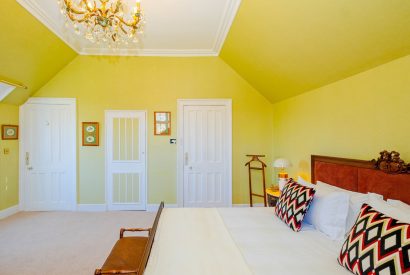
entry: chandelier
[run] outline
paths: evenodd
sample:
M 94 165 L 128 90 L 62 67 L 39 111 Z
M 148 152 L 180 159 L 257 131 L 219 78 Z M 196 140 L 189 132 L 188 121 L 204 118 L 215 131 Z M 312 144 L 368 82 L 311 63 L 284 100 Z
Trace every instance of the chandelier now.
M 131 8 L 125 4 L 123 0 L 58 0 L 60 6 L 60 10 L 62 14 L 66 15 L 66 26 L 68 26 L 71 20 L 75 33 L 79 35 L 83 34 L 88 41 L 95 43 L 108 43 L 109 46 L 113 45 L 117 45 L 121 43 L 126 44 L 131 41 L 138 44 L 138 34 L 142 33 L 142 26 L 144 22 L 139 0 L 135 0 L 135 6 Z

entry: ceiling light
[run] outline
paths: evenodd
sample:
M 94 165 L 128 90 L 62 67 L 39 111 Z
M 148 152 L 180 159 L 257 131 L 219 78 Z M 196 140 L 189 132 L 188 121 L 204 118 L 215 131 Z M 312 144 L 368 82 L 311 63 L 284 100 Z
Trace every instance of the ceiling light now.
M 126 44 L 130 41 L 138 43 L 137 33 L 142 33 L 142 26 L 144 22 L 140 2 L 140 0 L 135 0 L 135 6 L 131 7 L 128 5 L 124 4 L 125 0 L 59 0 L 60 8 L 61 13 L 66 16 L 67 23 L 71 21 L 75 34 L 82 35 L 91 42 L 96 43 L 102 42 L 117 45 L 120 43 Z

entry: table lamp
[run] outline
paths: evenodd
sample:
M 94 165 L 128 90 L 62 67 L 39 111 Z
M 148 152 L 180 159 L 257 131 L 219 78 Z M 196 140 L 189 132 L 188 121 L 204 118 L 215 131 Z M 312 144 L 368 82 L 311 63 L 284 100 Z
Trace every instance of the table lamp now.
M 288 180 L 288 173 L 284 169 L 290 166 L 290 162 L 286 159 L 282 158 L 278 158 L 280 159 L 276 159 L 273 164 L 273 167 L 278 168 L 280 169 L 278 175 L 278 179 L 279 189 L 281 192 L 287 182 Z

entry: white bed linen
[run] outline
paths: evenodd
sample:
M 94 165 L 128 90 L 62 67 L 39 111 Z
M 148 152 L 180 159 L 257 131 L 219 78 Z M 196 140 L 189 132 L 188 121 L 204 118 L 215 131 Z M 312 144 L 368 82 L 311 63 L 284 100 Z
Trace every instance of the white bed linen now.
M 225 274 L 230 275 L 248 275 L 252 274 L 242 255 L 232 239 L 216 209 L 197 209 L 182 208 L 178 209 L 164 209 L 160 219 L 150 257 L 144 275 L 221 275 Z
M 316 230 L 303 230 L 297 233 L 293 231 L 285 224 L 274 215 L 273 208 L 227 208 L 218 210 L 224 222 L 236 244 L 238 246 L 253 274 L 258 275 L 278 274 L 282 275 L 305 274 L 330 274 L 334 275 L 341 274 L 351 274 L 338 264 L 337 260 L 343 241 L 333 241 L 328 238 L 322 233 Z
M 333 241 L 327 238 L 324 234 L 309 227 L 304 227 L 301 232 L 294 232 L 274 215 L 273 208 L 234 208 L 212 209 L 165 209 L 161 216 L 157 232 L 145 275 L 246 275 L 250 274 L 261 275 L 276 274 L 280 275 L 309 274 L 350 274 L 339 265 L 336 259 L 342 245 L 341 241 Z

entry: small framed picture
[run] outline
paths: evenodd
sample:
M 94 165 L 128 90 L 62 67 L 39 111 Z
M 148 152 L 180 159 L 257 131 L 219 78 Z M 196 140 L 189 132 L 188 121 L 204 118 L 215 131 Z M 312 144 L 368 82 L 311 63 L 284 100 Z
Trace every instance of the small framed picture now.
M 18 138 L 18 125 L 2 125 L 2 139 L 5 140 L 17 140 Z
M 154 135 L 162 135 L 166 136 L 167 135 L 171 135 L 171 112 L 154 112 Z
M 83 122 L 82 125 L 82 145 L 85 146 L 99 146 L 99 123 L 97 122 Z

